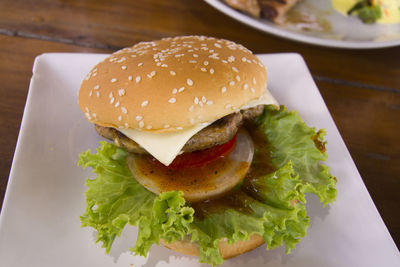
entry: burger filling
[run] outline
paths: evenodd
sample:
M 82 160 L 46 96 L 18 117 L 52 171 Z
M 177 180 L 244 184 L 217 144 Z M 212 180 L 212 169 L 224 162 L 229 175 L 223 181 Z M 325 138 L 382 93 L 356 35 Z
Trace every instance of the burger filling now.
M 255 107 L 242 110 L 239 112 L 230 114 L 216 121 L 200 131 L 193 136 L 186 142 L 181 151 L 184 152 L 190 152 L 207 149 L 219 145 L 226 143 L 234 137 L 238 130 L 245 120 L 252 119 L 262 114 L 264 105 L 259 105 Z M 127 152 L 139 154 L 149 154 L 146 150 L 133 140 L 114 128 L 110 127 L 105 127 L 95 124 L 96 131 L 102 136 L 113 141 L 118 146 L 126 150 Z
M 198 244 L 200 253 L 200 262 L 217 265 L 223 262 L 218 246 L 218 241 L 225 240 L 230 244 L 247 240 L 255 234 L 261 236 L 269 248 L 275 248 L 285 243 L 287 252 L 293 249 L 298 241 L 305 236 L 309 221 L 305 204 L 305 193 L 312 193 L 318 196 L 323 204 L 331 203 L 336 198 L 336 179 L 329 172 L 329 168 L 322 163 L 327 157 L 324 151 L 323 131 L 316 132 L 314 128 L 308 128 L 296 113 L 288 111 L 282 106 L 279 110 L 271 105 L 266 107 L 262 115 L 245 124 L 249 134 L 238 131 L 236 140 L 230 139 L 221 146 L 201 152 L 208 154 L 207 161 L 200 155 L 188 154 L 180 158 L 170 168 L 155 162 L 149 155 L 129 153 L 112 144 L 102 142 L 96 153 L 82 152 L 79 163 L 84 167 L 91 166 L 98 177 L 89 180 L 85 183 L 89 188 L 86 193 L 87 207 L 81 219 L 83 226 L 89 226 L 97 229 L 97 242 L 102 242 L 108 253 L 115 238 L 121 235 L 123 228 L 128 224 L 138 226 L 137 240 L 132 250 L 137 254 L 145 256 L 153 244 L 159 244 L 161 239 L 168 243 L 184 240 L 189 236 L 191 242 Z M 239 183 L 234 183 L 227 192 L 214 191 L 224 186 L 215 186 L 216 180 L 204 184 L 201 190 L 185 191 L 185 187 L 177 188 L 177 184 L 188 185 L 190 189 L 190 182 L 201 186 L 202 180 L 189 180 L 190 176 L 202 172 L 214 174 L 214 165 L 226 175 L 220 175 L 223 184 L 232 181 L 231 169 L 235 173 L 240 173 Z M 227 159 L 237 162 L 236 167 L 226 169 L 218 165 L 229 165 Z M 244 149 L 250 147 L 248 140 L 254 145 L 254 157 L 252 151 Z M 204 197 L 207 192 L 215 192 L 214 196 Z M 160 182 L 156 177 L 169 177 Z M 136 164 L 140 168 L 131 168 Z

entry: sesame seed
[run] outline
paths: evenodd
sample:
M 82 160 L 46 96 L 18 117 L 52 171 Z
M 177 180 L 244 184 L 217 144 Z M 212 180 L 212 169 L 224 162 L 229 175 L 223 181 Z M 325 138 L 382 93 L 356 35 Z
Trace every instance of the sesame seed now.
M 204 61 L 203 63 L 206 67 L 209 63 L 208 61 Z
M 89 97 L 91 97 L 93 93 L 92 89 L 89 93 Z
M 253 77 L 253 84 L 256 85 L 256 79 L 257 78 Z
M 193 57 L 198 58 L 198 55 L 197 54 L 193 54 Z
M 118 80 L 115 78 L 113 78 L 110 80 L 112 84 L 113 83 L 114 83 Z
M 169 99 L 168 102 L 171 103 L 175 103 L 176 102 L 176 98 L 173 97 Z
M 126 70 L 127 68 L 128 67 L 124 65 L 122 66 L 121 67 L 122 70 Z
M 230 81 L 229 85 L 231 86 L 235 85 L 235 82 L 234 81 Z
M 183 130 L 183 128 L 181 127 L 176 127 L 177 130 Z
M 127 114 L 127 109 L 125 107 L 121 107 L 121 111 L 125 114 Z
M 125 128 L 129 128 L 129 125 L 126 121 L 124 124 Z
M 222 46 L 220 44 L 216 43 L 213 45 L 218 48 L 222 48 Z
M 238 73 L 239 71 L 236 67 L 232 66 L 232 70 Z
M 222 93 L 225 93 L 226 91 L 226 87 L 222 87 L 221 90 Z
M 141 79 L 140 75 L 139 77 L 138 75 L 135 80 L 136 80 L 136 83 L 139 83 Z
M 235 61 L 235 57 L 233 56 L 229 56 L 228 59 L 229 62 L 234 62 Z
M 142 121 L 139 122 L 139 127 L 142 128 L 144 127 L 144 122 Z
M 99 89 L 99 85 L 95 85 L 93 88 L 94 90 L 98 90 Z
M 188 60 L 190 61 L 188 62 L 193 64 L 198 62 L 195 60 Z
M 201 98 L 202 102 L 204 102 L 204 104 L 207 100 L 205 96 L 202 96 L 202 100 Z
M 135 119 L 138 121 L 140 121 L 144 118 L 142 116 L 138 115 L 137 115 Z
M 193 85 L 193 81 L 189 78 L 187 78 L 187 83 L 190 87 L 191 86 Z
M 175 88 L 172 90 L 172 94 L 176 94 L 178 92 L 177 88 Z
M 172 76 L 175 76 L 176 74 L 177 73 L 171 70 L 170 73 Z
M 166 124 L 162 127 L 167 128 L 171 127 L 169 126 L 171 125 Z
M 128 76 L 128 80 L 132 81 L 133 77 L 132 76 Z
M 137 66 L 139 67 L 143 65 L 143 62 L 140 62 L 140 64 L 139 62 Z
M 198 97 L 195 97 L 194 99 L 194 103 L 197 104 L 199 103 L 199 101 Z
M 125 94 L 125 90 L 122 88 L 118 90 L 119 97 L 120 96 L 126 95 Z
M 214 74 L 214 69 L 212 68 L 209 70 L 210 74 Z
M 240 76 L 238 75 L 237 74 L 236 79 L 239 83 L 240 81 Z
M 155 76 L 156 75 L 156 71 L 152 71 L 150 74 L 151 76 Z
M 246 82 L 243 86 L 243 89 L 246 90 L 250 87 L 249 86 Z
M 160 66 L 165 68 L 169 66 L 166 64 L 163 64 Z
M 184 91 L 184 89 L 186 88 L 183 87 L 179 88 L 178 92 L 179 91 L 180 92 Z
M 109 98 L 113 98 L 113 93 L 111 92 L 110 91 Z
M 224 60 L 221 61 L 226 64 L 228 63 L 228 61 Z
M 119 103 L 121 102 L 117 101 L 114 106 L 117 107 L 121 104 Z
M 189 107 L 189 111 L 192 112 L 194 110 L 194 106 L 192 105 Z
M 242 61 L 245 62 L 248 60 L 244 57 L 242 57 Z
M 118 116 L 118 121 L 121 121 L 122 120 L 122 116 L 120 116 L 122 115 Z
M 96 93 L 97 98 L 98 97 L 100 97 L 100 92 L 98 90 Z
M 251 88 L 251 92 L 254 93 L 255 93 L 255 89 L 253 88 Z
M 151 125 L 147 125 L 146 128 L 147 129 L 149 130 L 153 128 L 152 127 Z
M 206 72 L 207 72 L 207 69 L 203 67 L 199 69 L 201 69 L 201 71 Z
M 221 59 L 218 57 L 218 53 L 214 53 L 211 55 L 209 55 L 209 58 L 217 59 Z
M 110 101 L 110 104 L 113 104 L 115 100 L 115 98 L 113 96 Z
M 205 103 L 208 105 L 212 105 L 213 103 L 213 101 L 211 100 L 209 100 Z
M 141 105 L 143 107 L 147 106 L 149 102 L 150 101 L 146 100 L 142 102 Z

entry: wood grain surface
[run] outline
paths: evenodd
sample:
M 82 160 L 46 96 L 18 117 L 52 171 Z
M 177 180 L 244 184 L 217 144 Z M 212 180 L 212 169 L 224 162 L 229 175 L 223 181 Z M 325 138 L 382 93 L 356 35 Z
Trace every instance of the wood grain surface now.
M 400 147 L 399 143 L 400 123 L 400 47 L 366 50 L 353 50 L 326 48 L 294 42 L 263 33 L 248 27 L 220 13 L 202 1 L 188 0 L 133 0 L 97 1 L 45 0 L 39 1 L 17 0 L 1 0 L 0 5 L 0 92 L 0 122 L 2 126 L 0 130 L 0 201 L 3 198 L 18 134 L 30 78 L 33 61 L 36 56 L 45 52 L 93 52 L 108 53 L 117 49 L 143 41 L 178 35 L 200 34 L 229 39 L 241 43 L 256 53 L 298 52 L 304 57 L 367 187 L 374 201 L 397 245 L 400 246 L 400 215 L 399 211 L 400 195 Z

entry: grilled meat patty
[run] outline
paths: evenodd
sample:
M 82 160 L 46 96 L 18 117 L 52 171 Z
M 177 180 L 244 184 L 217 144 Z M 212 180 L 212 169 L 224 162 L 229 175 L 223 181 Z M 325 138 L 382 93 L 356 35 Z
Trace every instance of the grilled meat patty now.
M 247 109 L 237 113 L 230 114 L 216 121 L 193 136 L 185 145 L 182 150 L 185 152 L 190 152 L 198 150 L 202 150 L 225 143 L 234 137 L 240 126 L 243 124 L 244 120 L 251 119 L 260 115 L 263 112 L 264 106 L 260 105 L 255 107 Z M 123 134 L 114 128 L 101 126 L 95 124 L 96 131 L 102 136 L 110 140 L 114 141 L 115 144 L 129 152 L 140 154 L 145 154 L 148 152 L 141 147 L 134 141 Z

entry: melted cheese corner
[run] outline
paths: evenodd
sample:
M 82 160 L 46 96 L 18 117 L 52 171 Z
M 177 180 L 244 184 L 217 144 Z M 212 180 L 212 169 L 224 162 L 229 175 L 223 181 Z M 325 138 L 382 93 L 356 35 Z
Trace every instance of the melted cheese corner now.
M 133 140 L 146 150 L 150 154 L 163 164 L 167 166 L 172 163 L 172 162 L 179 153 L 189 139 L 204 128 L 213 123 L 213 122 L 196 125 L 187 129 L 175 132 L 155 133 L 147 132 L 134 129 L 116 129 L 129 138 Z M 239 109 L 246 109 L 260 105 L 266 105 L 271 104 L 279 106 L 277 102 L 267 89 L 258 99 L 249 102 Z

